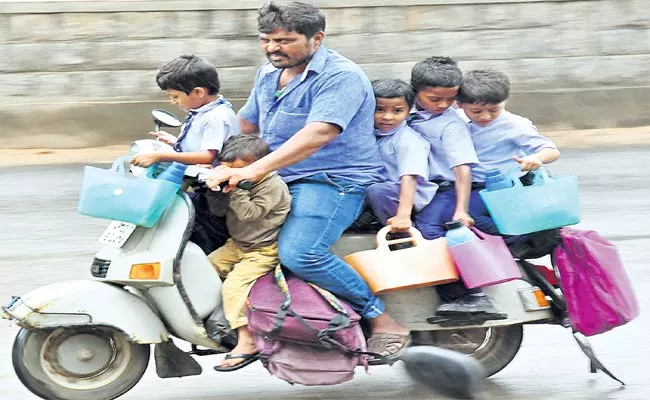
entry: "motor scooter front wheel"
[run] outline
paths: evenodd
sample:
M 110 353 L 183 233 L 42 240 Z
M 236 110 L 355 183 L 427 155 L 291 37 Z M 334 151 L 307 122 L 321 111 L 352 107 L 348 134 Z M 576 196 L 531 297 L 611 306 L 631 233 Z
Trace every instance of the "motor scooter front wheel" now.
M 107 327 L 70 327 L 51 330 L 33 330 L 21 329 L 15 338 L 12 354 L 12 360 L 15 372 L 25 387 L 35 394 L 45 399 L 62 400 L 107 400 L 116 398 L 127 392 L 140 380 L 148 365 L 150 353 L 149 345 L 132 343 L 120 331 Z

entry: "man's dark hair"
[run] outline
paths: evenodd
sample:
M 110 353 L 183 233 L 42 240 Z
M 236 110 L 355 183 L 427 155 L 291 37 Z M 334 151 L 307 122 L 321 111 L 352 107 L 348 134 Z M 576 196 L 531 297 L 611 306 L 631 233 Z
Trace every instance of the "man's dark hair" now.
M 220 85 L 218 74 L 216 68 L 208 61 L 200 57 L 193 55 L 183 55 L 163 65 L 156 75 L 156 81 L 159 87 L 163 90 L 171 89 L 181 91 L 188 94 L 195 88 L 200 87 L 205 88 L 209 95 L 215 95 L 219 93 Z
M 413 106 L 415 99 L 415 94 L 411 86 L 403 80 L 397 79 L 381 79 L 372 81 L 372 87 L 376 98 L 395 98 L 404 97 L 409 107 Z
M 448 88 L 460 86 L 462 82 L 462 73 L 456 61 L 448 57 L 430 57 L 425 60 L 417 63 L 413 66 L 411 74 L 411 85 L 416 92 L 428 87 L 439 87 Z
M 225 141 L 221 152 L 219 156 L 219 161 L 226 162 L 233 162 L 238 159 L 249 162 L 253 162 L 264 157 L 271 152 L 267 143 L 259 136 L 252 134 L 240 134 L 231 137 Z
M 457 99 L 460 103 L 475 104 L 498 104 L 504 102 L 509 98 L 510 90 L 510 82 L 507 76 L 502 72 L 492 69 L 485 70 L 474 70 L 469 72 L 464 75 L 462 84 L 460 87 Z
M 259 32 L 267 34 L 271 33 L 275 30 L 280 29 L 290 32 L 295 32 L 305 35 L 309 40 L 318 32 L 325 30 L 326 22 L 326 17 L 322 10 L 315 6 L 307 3 L 299 2 L 294 2 L 283 4 L 278 4 L 272 1 L 262 6 L 258 11 L 258 28 Z

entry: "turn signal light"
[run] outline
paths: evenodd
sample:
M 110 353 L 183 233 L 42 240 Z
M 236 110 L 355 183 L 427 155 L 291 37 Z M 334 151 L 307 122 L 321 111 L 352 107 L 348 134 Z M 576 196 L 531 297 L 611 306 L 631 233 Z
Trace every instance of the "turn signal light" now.
M 160 263 L 142 263 L 140 264 L 132 264 L 130 272 L 129 279 L 152 280 L 160 278 Z
M 540 289 L 533 291 L 533 294 L 537 303 L 540 307 L 548 307 L 549 305 L 548 299 L 547 299 L 545 295 L 541 289 Z

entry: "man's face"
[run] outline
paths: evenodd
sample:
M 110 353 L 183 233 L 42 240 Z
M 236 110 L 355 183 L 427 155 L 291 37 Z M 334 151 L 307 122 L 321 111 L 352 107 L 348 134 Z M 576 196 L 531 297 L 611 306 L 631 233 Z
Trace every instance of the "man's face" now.
M 404 97 L 400 97 L 396 98 L 376 98 L 376 108 L 374 114 L 375 128 L 376 128 L 383 132 L 387 132 L 396 128 L 408 117 L 409 111 L 409 107 Z
M 274 67 L 282 69 L 291 68 L 305 64 L 307 64 L 318 48 L 324 37 L 324 32 L 319 32 L 309 39 L 304 35 L 296 32 L 289 32 L 279 29 L 267 34 L 263 33 L 260 34 L 260 46 L 271 63 Z
M 179 107 L 182 111 L 187 112 L 191 109 L 195 109 L 201 107 L 205 102 L 204 96 L 205 92 L 206 92 L 204 88 L 194 88 L 188 95 L 182 91 L 171 89 L 166 90 L 169 97 L 171 103 Z
M 418 91 L 416 95 L 417 104 L 425 110 L 433 114 L 441 114 L 451 106 L 454 104 L 457 95 L 459 87 L 426 87 Z
M 477 104 L 461 103 L 461 106 L 465 114 L 472 122 L 482 127 L 486 126 L 493 122 L 501 113 L 504 110 L 505 102 L 497 104 Z

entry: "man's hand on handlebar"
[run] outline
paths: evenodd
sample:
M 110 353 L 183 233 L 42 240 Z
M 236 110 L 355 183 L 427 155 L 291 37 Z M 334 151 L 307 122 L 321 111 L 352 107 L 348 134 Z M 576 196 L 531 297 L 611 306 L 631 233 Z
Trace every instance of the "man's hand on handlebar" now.
M 158 140 L 165 143 L 173 146 L 177 141 L 177 137 L 165 131 L 153 131 L 148 134 L 154 137 Z
M 213 190 L 221 190 L 225 193 L 229 192 L 237 187 L 244 188 L 252 183 L 257 181 L 260 177 L 256 176 L 254 170 L 248 166 L 241 168 L 231 168 L 223 165 L 215 168 L 213 174 L 205 181 L 208 187 Z M 228 183 L 224 187 L 223 185 L 224 181 Z

